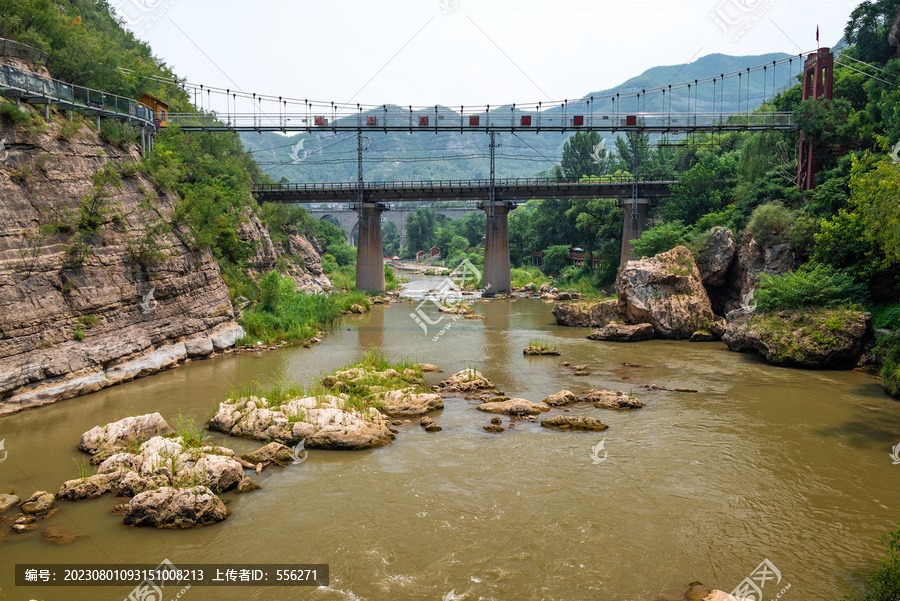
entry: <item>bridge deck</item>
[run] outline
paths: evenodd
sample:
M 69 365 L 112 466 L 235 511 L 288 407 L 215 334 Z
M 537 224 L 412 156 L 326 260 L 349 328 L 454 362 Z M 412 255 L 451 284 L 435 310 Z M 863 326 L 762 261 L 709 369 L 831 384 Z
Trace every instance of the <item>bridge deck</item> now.
M 350 115 L 342 114 L 326 116 L 307 113 L 223 113 L 219 114 L 171 113 L 168 117 L 168 125 L 175 125 L 184 131 L 204 131 L 285 132 L 289 131 L 374 132 L 517 132 L 521 133 L 598 131 L 617 132 L 640 131 L 640 132 L 678 134 L 732 131 L 792 131 L 800 128 L 793 122 L 791 113 L 776 112 L 762 113 L 641 113 L 631 114 L 587 113 L 577 116 L 554 113 L 545 115 L 516 113 L 512 115 L 489 113 L 478 114 L 426 115 L 389 110 L 383 113 Z M 527 125 L 523 125 L 523 117 L 530 117 Z
M 634 181 L 621 179 L 599 182 L 562 182 L 541 178 L 495 179 L 495 196 L 497 200 L 511 201 L 553 198 L 606 198 L 623 199 L 632 197 Z M 487 200 L 490 196 L 490 180 L 446 180 L 429 182 L 380 182 L 363 184 L 363 197 L 366 201 L 391 203 L 402 202 L 451 201 Z M 307 184 L 269 184 L 256 186 L 253 191 L 260 202 L 302 203 L 352 202 L 358 200 L 359 186 L 355 183 L 311 183 Z M 671 186 L 678 181 L 639 181 L 638 194 L 640 198 L 655 199 L 671 196 Z

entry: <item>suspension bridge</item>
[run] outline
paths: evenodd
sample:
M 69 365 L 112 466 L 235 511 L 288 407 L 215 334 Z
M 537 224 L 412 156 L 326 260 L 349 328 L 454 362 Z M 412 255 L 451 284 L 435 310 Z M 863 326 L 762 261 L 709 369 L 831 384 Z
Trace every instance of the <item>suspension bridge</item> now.
M 648 209 L 660 198 L 670 195 L 672 181 L 639 181 L 637 164 L 629 181 L 615 181 L 605 178 L 589 182 L 566 182 L 532 179 L 503 180 L 496 177 L 495 156 L 496 136 L 501 133 L 523 134 L 593 132 L 659 134 L 678 142 L 681 136 L 748 131 L 792 132 L 799 130 L 790 113 L 768 110 L 778 92 L 792 87 L 798 76 L 802 78 L 802 99 L 833 97 L 833 69 L 836 62 L 829 47 L 717 76 L 654 88 L 557 102 L 451 107 L 437 104 L 432 106 L 369 105 L 318 101 L 262 95 L 224 88 L 173 81 L 194 96 L 195 113 L 156 113 L 152 125 L 188 132 L 356 132 L 358 140 L 358 178 L 352 183 L 258 185 L 253 191 L 261 202 L 306 203 L 352 201 L 358 215 L 357 288 L 384 291 L 381 215 L 392 202 L 452 200 L 478 200 L 487 217 L 483 282 L 492 295 L 511 291 L 507 216 L 517 201 L 539 198 L 616 198 L 631 213 L 624 226 L 622 260 L 631 258 L 630 240 L 639 237 L 646 227 Z M 363 134 L 371 132 L 437 133 L 441 132 L 480 133 L 490 135 L 490 177 L 486 180 L 365 183 L 363 176 Z M 149 107 L 125 98 L 72 86 L 7 66 L 0 70 L 0 89 L 33 104 L 57 104 L 90 113 L 100 117 L 138 122 L 144 146 L 153 144 Z M 813 143 L 800 132 L 798 178 L 799 188 L 809 191 L 818 168 L 813 157 Z
M 799 129 L 790 112 L 766 110 L 779 91 L 792 87 L 799 75 L 803 82 L 803 98 L 832 98 L 833 55 L 827 47 L 805 55 L 799 54 L 754 67 L 658 88 L 554 102 L 450 107 L 438 104 L 429 106 L 371 105 L 329 102 L 251 94 L 226 88 L 189 85 L 200 112 L 169 114 L 166 126 L 189 132 L 356 132 L 358 140 L 357 182 L 259 185 L 253 190 L 260 202 L 314 203 L 351 201 L 358 215 L 357 288 L 371 290 L 384 290 L 381 215 L 391 203 L 448 200 L 479 200 L 487 219 L 483 281 L 492 294 L 507 293 L 511 290 L 507 215 L 519 201 L 535 198 L 616 198 L 629 213 L 623 230 L 622 262 L 632 258 L 630 241 L 645 231 L 650 206 L 671 193 L 672 181 L 639 181 L 637 164 L 630 179 L 620 181 L 570 182 L 530 179 L 497 179 L 495 163 L 496 136 L 501 133 L 524 134 L 592 132 L 658 134 L 676 138 L 698 134 L 752 131 L 793 132 Z M 490 179 L 425 182 L 365 182 L 363 175 L 363 134 L 391 132 L 424 133 L 457 132 L 490 135 Z M 811 142 L 801 135 L 798 177 L 802 189 L 810 189 L 815 171 Z

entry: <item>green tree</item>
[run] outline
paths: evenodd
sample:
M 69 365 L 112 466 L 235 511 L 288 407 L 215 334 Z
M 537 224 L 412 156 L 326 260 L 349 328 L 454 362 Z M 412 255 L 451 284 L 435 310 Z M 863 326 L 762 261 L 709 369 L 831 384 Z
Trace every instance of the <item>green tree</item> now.
M 346 243 L 346 239 L 347 235 L 345 231 L 329 221 L 323 219 L 318 222 L 318 233 L 316 237 L 325 254 L 333 256 L 338 265 L 343 266 L 350 265 L 354 263 L 356 259 L 356 251 Z
M 850 14 L 850 19 L 845 28 L 845 37 L 848 43 L 854 45 L 859 59 L 865 62 L 883 64 L 894 56 L 894 50 L 890 44 L 889 37 L 890 30 L 896 16 L 900 10 L 900 0 L 865 0 Z
M 546 249 L 544 259 L 543 271 L 549 275 L 556 276 L 560 275 L 564 269 L 568 266 L 568 259 L 571 251 L 571 247 L 567 245 L 555 245 Z
M 432 246 L 435 236 L 435 228 L 436 214 L 433 209 L 420 207 L 407 219 L 406 226 L 406 234 L 407 244 L 404 253 L 405 258 L 413 258 L 418 250 L 427 250 Z
M 859 213 L 865 228 L 865 236 L 873 243 L 879 246 L 885 257 L 885 263 L 900 263 L 900 185 L 900 168 L 887 160 L 876 161 L 868 155 L 862 159 L 853 161 L 853 171 L 850 179 L 851 201 Z
M 394 256 L 398 254 L 400 250 L 400 234 L 399 229 L 393 221 L 387 221 L 382 230 L 382 240 L 384 252 L 387 256 Z
M 608 152 L 603 146 L 600 134 L 596 132 L 578 132 L 573 135 L 564 143 L 562 158 L 559 168 L 559 174 L 564 181 L 578 181 L 585 176 L 598 176 L 603 175 L 609 171 L 611 157 Z
M 567 212 L 567 216 L 575 216 L 576 229 L 579 235 L 579 244 L 585 248 L 588 269 L 593 271 L 593 255 L 598 249 L 603 248 L 607 251 L 603 257 L 618 265 L 621 248 L 621 237 L 623 213 L 614 199 L 574 199 Z
M 652 256 L 670 250 L 675 247 L 686 244 L 691 237 L 691 230 L 681 221 L 676 221 L 661 223 L 645 231 L 639 239 L 631 241 L 634 254 L 638 256 Z
M 851 103 L 843 99 L 809 99 L 801 102 L 793 114 L 794 120 L 804 133 L 805 139 L 812 142 L 815 160 L 824 168 L 832 168 L 836 163 L 838 158 L 854 146 L 857 131 L 851 123 L 851 118 L 854 113 Z
M 735 153 L 731 152 L 721 156 L 708 155 L 704 157 L 695 165 L 680 176 L 678 184 L 673 187 L 673 195 L 661 204 L 660 213 L 666 220 L 679 220 L 688 225 L 692 225 L 705 214 L 721 210 L 732 197 L 737 173 L 737 164 Z

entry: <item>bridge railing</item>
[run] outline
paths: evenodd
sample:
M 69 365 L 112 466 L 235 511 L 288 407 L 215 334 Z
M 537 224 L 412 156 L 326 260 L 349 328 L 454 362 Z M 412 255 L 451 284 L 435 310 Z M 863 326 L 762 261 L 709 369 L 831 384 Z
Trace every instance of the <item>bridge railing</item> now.
M 316 115 L 309 113 L 169 113 L 168 124 L 188 128 L 256 130 L 314 130 L 351 131 L 359 129 L 373 131 L 419 130 L 424 131 L 488 131 L 492 129 L 523 131 L 549 129 L 557 131 L 617 130 L 656 130 L 669 132 L 726 129 L 794 129 L 795 125 L 790 112 L 723 113 L 719 112 L 643 113 L 623 114 L 604 112 L 587 112 L 577 115 L 546 111 L 542 113 L 506 112 L 501 109 L 480 114 L 458 113 L 438 114 L 424 120 L 417 118 L 415 113 L 389 109 L 376 115 L 358 114 Z
M 598 185 L 632 185 L 635 179 L 628 177 L 603 176 L 594 181 L 563 182 L 550 178 L 498 178 L 494 180 L 495 187 L 594 187 Z M 487 179 L 468 179 L 466 180 L 406 181 L 388 182 L 367 182 L 363 184 L 363 190 L 408 189 L 482 189 L 490 187 L 491 181 Z M 358 190 L 358 182 L 342 182 L 340 183 L 298 183 L 276 184 L 258 184 L 254 186 L 254 191 L 347 191 Z M 637 180 L 639 185 L 653 184 L 658 185 L 670 185 L 678 182 L 674 180 L 659 181 Z
M 22 59 L 37 64 L 47 64 L 50 58 L 48 53 L 41 50 L 16 41 L 3 38 L 0 38 L 0 57 L 9 57 Z
M 19 69 L 7 64 L 0 64 L 0 91 L 6 92 L 11 91 L 33 100 L 41 100 L 46 102 L 101 115 L 136 120 L 152 126 L 154 122 L 154 113 L 151 108 L 129 98 L 70 84 L 29 71 Z

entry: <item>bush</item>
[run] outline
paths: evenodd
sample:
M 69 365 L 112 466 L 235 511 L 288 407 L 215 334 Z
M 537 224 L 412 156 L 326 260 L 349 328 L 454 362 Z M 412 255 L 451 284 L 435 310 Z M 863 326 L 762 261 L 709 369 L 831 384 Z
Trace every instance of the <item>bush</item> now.
M 345 295 L 319 294 L 308 294 L 295 291 L 295 283 L 292 278 L 279 275 L 275 270 L 259 280 L 259 303 L 246 310 L 239 321 L 247 333 L 242 343 L 251 345 L 258 341 L 262 341 L 268 344 L 279 341 L 293 342 L 306 340 L 314 336 L 318 330 L 335 324 L 352 304 L 358 304 L 368 308 L 369 302 L 363 293 L 355 291 Z
M 885 304 L 875 305 L 868 307 L 873 317 L 873 327 L 877 329 L 883 329 L 896 330 L 900 329 L 900 303 L 894 303 L 892 304 Z
M 754 296 L 757 308 L 763 311 L 789 310 L 807 307 L 828 307 L 863 301 L 866 295 L 866 287 L 856 282 L 847 270 L 838 270 L 826 264 L 808 263 L 796 271 L 776 276 L 763 274 Z
M 539 289 L 542 283 L 547 282 L 547 278 L 540 272 L 540 269 L 534 266 L 526 266 L 524 267 L 511 269 L 511 276 L 512 286 L 520 288 L 530 283 L 534 283 Z
M 900 528 L 882 536 L 881 543 L 887 548 L 875 573 L 870 576 L 863 590 L 857 590 L 846 593 L 840 601 L 894 601 L 900 597 Z
M 568 265 L 568 260 L 570 253 L 570 247 L 567 245 L 558 245 L 549 247 L 545 252 L 543 270 L 547 275 L 558 276 Z
M 900 398 L 900 341 L 893 337 L 887 348 L 882 365 L 881 375 L 882 377 L 882 386 L 887 393 L 894 397 Z
M 129 143 L 137 143 L 139 135 L 135 127 L 110 119 L 106 119 L 101 121 L 99 136 L 102 140 L 112 145 L 123 149 L 127 147 Z
M 756 241 L 763 244 L 768 245 L 786 242 L 789 234 L 793 217 L 789 209 L 777 203 L 767 203 L 756 208 L 753 212 L 749 221 L 748 228 Z
M 680 245 L 685 245 L 691 236 L 691 229 L 685 226 L 683 222 L 677 220 L 656 225 L 645 231 L 639 239 L 631 241 L 634 254 L 638 256 L 654 256 L 660 253 L 665 252 Z
M 18 107 L 14 104 L 9 102 L 3 102 L 0 106 L 0 115 L 6 120 L 10 122 L 15 126 L 24 125 L 30 121 L 30 117 L 28 113 Z
M 388 291 L 394 290 L 400 288 L 400 285 L 394 271 L 391 266 L 386 264 L 384 267 L 385 285 L 385 290 Z

